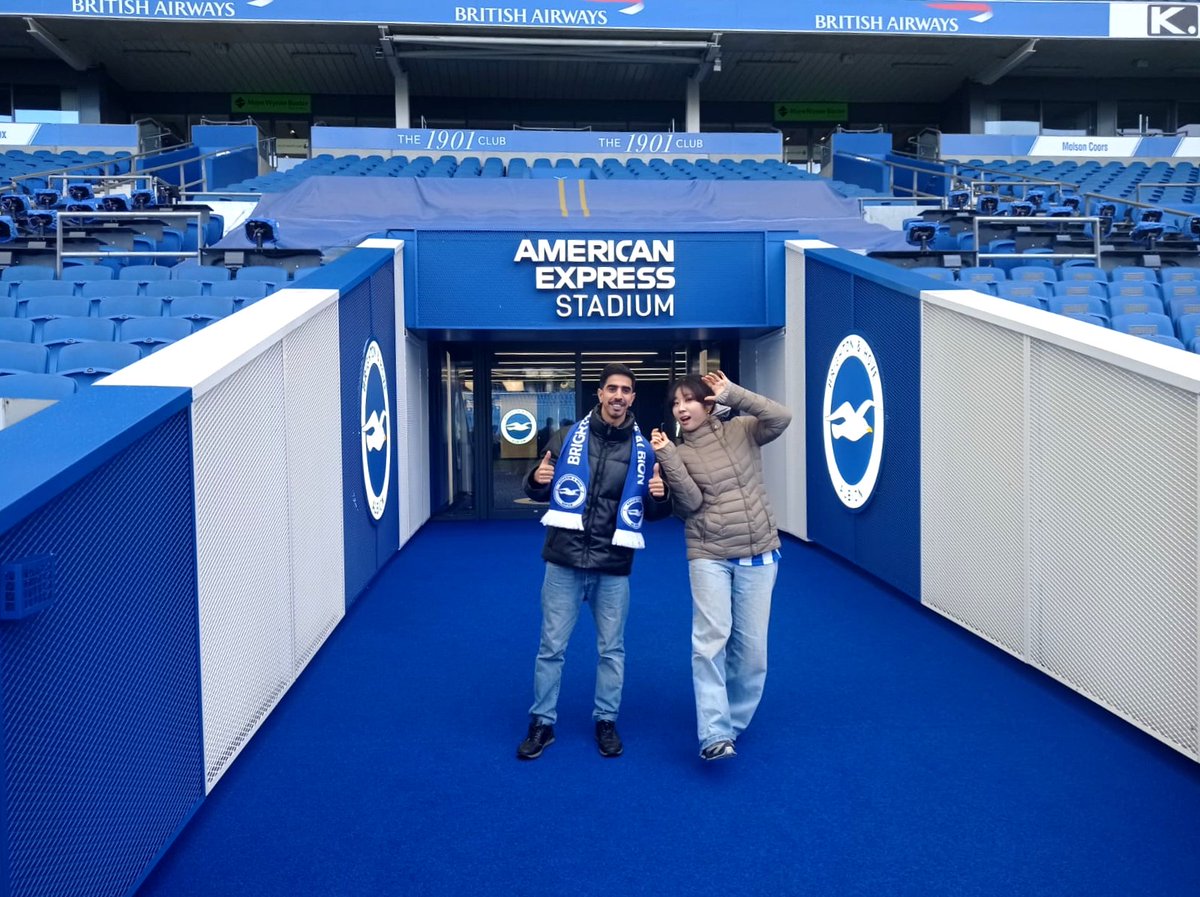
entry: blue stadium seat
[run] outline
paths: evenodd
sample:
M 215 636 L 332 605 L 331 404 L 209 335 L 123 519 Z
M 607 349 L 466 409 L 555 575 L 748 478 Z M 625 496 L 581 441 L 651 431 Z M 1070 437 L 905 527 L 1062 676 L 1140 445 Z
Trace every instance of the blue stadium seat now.
M 88 385 L 103 377 L 141 358 L 141 350 L 136 346 L 128 343 L 116 342 L 92 342 L 64 346 L 59 353 L 55 372 L 72 378 L 81 386 Z
M 1105 302 L 1108 297 L 1107 286 L 1106 282 L 1087 280 L 1070 280 L 1051 284 L 1055 297 L 1093 297 Z
M 1130 280 L 1137 281 L 1147 281 L 1157 283 L 1158 279 L 1157 272 L 1151 268 L 1136 266 L 1120 266 L 1113 269 L 1109 279 L 1113 282 Z
M 1142 335 L 1142 338 L 1178 349 L 1186 350 L 1184 343 L 1176 337 L 1169 335 L 1155 333 Z
M 1121 293 L 1117 295 L 1111 295 L 1108 302 L 1111 315 L 1115 318 L 1119 315 L 1144 313 L 1165 314 L 1164 306 L 1161 299 L 1149 293 L 1141 294 L 1129 294 Z
M 141 285 L 135 281 L 111 280 L 85 283 L 80 292 L 83 297 L 93 300 L 122 296 L 141 295 Z
M 35 325 L 34 340 L 40 342 L 43 326 L 48 321 L 60 317 L 88 317 L 91 303 L 87 298 L 70 295 L 56 295 L 35 297 L 24 304 L 22 316 L 32 321 Z
M 20 373 L 46 373 L 47 369 L 48 350 L 40 344 L 14 341 L 0 341 L 0 375 Z
M 1063 316 L 1100 327 L 1107 328 L 1109 324 L 1108 317 L 1090 313 L 1065 313 Z
M 65 398 L 75 393 L 77 389 L 75 381 L 70 378 L 55 374 L 41 373 L 16 373 L 0 377 L 0 397 L 44 400 Z
M 31 342 L 33 338 L 34 326 L 33 322 L 23 318 L 9 317 L 0 317 L 0 341 Z
M 199 296 L 203 293 L 203 284 L 198 281 L 176 280 L 153 282 L 145 285 L 143 289 L 144 294 L 148 296 L 155 296 L 170 301 L 176 298 Z
M 1115 315 L 1109 323 L 1112 329 L 1135 336 L 1148 336 L 1157 334 L 1175 339 L 1175 330 L 1170 318 L 1163 314 L 1143 313 Z
M 118 322 L 134 317 L 161 316 L 163 303 L 161 298 L 156 296 L 134 295 L 105 297 L 99 301 L 98 314 L 100 318 Z
M 1030 281 L 1051 284 L 1058 281 L 1057 273 L 1054 268 L 1040 265 L 1023 264 L 1009 269 L 1009 279 L 1013 281 Z
M 49 366 L 52 370 L 55 366 L 55 361 L 62 347 L 88 342 L 108 342 L 113 340 L 115 335 L 115 324 L 111 321 L 97 318 L 83 317 L 60 317 L 45 322 L 39 340 L 50 352 Z
M 995 284 L 996 293 L 999 297 L 1037 308 L 1045 309 L 1050 295 L 1050 288 L 1046 283 L 1031 281 L 1008 281 Z
M 955 273 L 952 269 L 930 266 L 919 266 L 911 269 L 915 273 L 921 274 L 941 281 L 951 282 L 955 281 Z
M 209 296 L 223 296 L 232 299 L 235 305 L 249 301 L 257 301 L 275 290 L 275 285 L 264 280 L 243 282 L 239 280 L 230 280 L 223 283 L 214 283 L 209 289 Z
M 1183 343 L 1190 346 L 1193 340 L 1200 336 L 1200 312 L 1181 315 L 1175 319 L 1175 323 L 1176 333 Z
M 184 318 L 153 317 L 131 318 L 122 322 L 119 328 L 119 340 L 137 346 L 144 356 L 187 336 L 192 332 L 192 322 Z
M 35 265 L 15 265 L 6 268 L 0 272 L 0 284 L 7 284 L 8 290 L 0 285 L 0 294 L 14 295 L 16 286 L 30 281 L 55 279 L 55 270 L 51 267 Z
M 244 267 L 237 271 L 236 280 L 241 282 L 256 281 L 266 282 L 274 284 L 276 289 L 281 285 L 286 283 L 288 279 L 287 272 L 281 268 L 269 265 L 258 265 Z
M 171 317 L 185 319 L 192 322 L 193 331 L 199 330 L 211 323 L 232 314 L 234 310 L 234 302 L 232 298 L 207 296 L 177 298 L 171 305 L 169 311 Z
M 1072 264 L 1072 260 L 1067 260 L 1060 269 L 1060 280 L 1064 282 L 1073 281 L 1093 281 L 1107 284 L 1108 280 L 1106 272 L 1096 266 L 1090 261 L 1085 264 Z
M 107 266 L 95 264 L 73 266 L 64 270 L 60 279 L 65 282 L 72 282 L 76 287 L 78 291 L 85 283 L 97 281 L 110 281 L 114 279 L 114 270 Z
M 171 278 L 171 269 L 161 266 L 141 264 L 134 264 L 122 268 L 117 276 L 119 280 L 131 280 L 143 284 L 151 282 L 167 280 Z
M 171 277 L 175 280 L 200 282 L 202 284 L 210 284 L 231 279 L 231 273 L 229 269 L 223 266 L 201 265 L 191 262 L 185 262 L 171 268 Z
M 11 295 L 15 297 L 19 303 L 35 297 L 44 296 L 70 295 L 74 294 L 73 284 L 54 279 L 22 282 L 16 284 Z
M 1160 272 L 1160 281 L 1163 285 L 1180 281 L 1191 281 L 1200 279 L 1200 269 L 1196 268 L 1179 266 L 1181 267 L 1163 268 Z
M 992 267 L 964 267 L 959 270 L 958 277 L 960 283 L 968 284 L 974 289 L 986 284 L 991 284 L 1008 279 L 1004 270 Z
M 1097 296 L 1084 294 L 1085 295 L 1052 296 L 1047 301 L 1047 307 L 1050 312 L 1071 316 L 1083 314 L 1096 316 L 1106 321 L 1108 317 L 1108 310 L 1105 300 Z
M 0 318 L 13 317 L 17 314 L 18 303 L 15 297 L 10 296 L 3 292 L 0 292 Z

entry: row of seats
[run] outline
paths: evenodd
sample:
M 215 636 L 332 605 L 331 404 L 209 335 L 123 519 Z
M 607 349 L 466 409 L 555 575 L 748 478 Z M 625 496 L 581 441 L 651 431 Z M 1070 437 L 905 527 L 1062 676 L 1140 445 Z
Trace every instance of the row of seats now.
M 65 268 L 59 277 L 51 267 L 39 265 L 14 265 L 0 270 L 0 296 L 24 300 L 39 296 L 75 294 L 96 298 L 107 296 L 142 294 L 166 296 L 205 295 L 253 295 L 260 284 L 267 293 L 279 289 L 311 272 L 314 268 L 299 268 L 290 279 L 287 269 L 271 265 L 246 266 L 236 269 L 214 265 L 199 265 L 194 262 L 186 262 L 170 268 L 156 265 L 133 265 L 114 269 L 105 265 L 83 265 Z M 220 286 L 229 282 L 240 286 Z M 183 287 L 184 282 L 196 285 Z
M 55 347 L 54 353 L 45 345 L 0 340 L 0 385 L 11 375 L 32 373 L 41 374 L 53 373 L 69 377 L 79 386 L 85 386 L 134 362 L 143 357 L 143 348 L 133 342 L 99 341 L 80 341 Z M 0 389 L 0 394 L 15 395 L 9 390 Z
M 118 322 L 133 317 L 164 316 L 185 317 L 201 326 L 228 315 L 241 308 L 259 301 L 263 297 L 261 293 L 254 295 L 228 296 L 159 296 L 137 295 L 112 297 L 95 300 L 80 296 L 53 296 L 37 297 L 18 304 L 10 297 L 0 297 L 0 312 L 13 311 L 12 315 L 0 314 L 0 338 L 40 341 L 47 327 L 56 320 Z
M 999 265 L 956 268 L 924 267 L 915 270 L 937 279 L 976 283 L 990 283 L 1008 280 L 1044 282 L 1049 283 L 1083 281 L 1118 284 L 1131 282 L 1151 284 L 1164 287 L 1180 283 L 1191 284 L 1200 280 L 1200 268 L 1184 266 L 1157 269 L 1143 266 L 1118 266 L 1109 271 L 1092 263 L 1067 261 L 1060 268 L 1047 263 L 1038 263 L 1036 257 L 1026 264 L 1008 268 Z
M 124 150 L 113 153 L 96 150 L 83 153 L 73 150 L 58 152 L 46 150 L 37 150 L 31 153 L 24 150 L 10 150 L 0 153 L 0 181 L 6 181 L 13 177 L 60 171 L 64 169 L 92 163 L 90 167 L 73 173 L 90 174 L 99 176 L 125 174 L 131 170 L 130 153 Z
M 495 157 L 482 160 L 477 157 L 457 158 L 448 154 L 436 159 L 426 155 L 410 159 L 403 155 L 387 158 L 376 155 L 363 158 L 353 154 L 336 157 L 325 154 L 306 161 L 285 172 L 276 172 L 224 185 L 213 192 L 283 192 L 314 176 L 453 178 L 499 178 L 593 180 L 808 180 L 820 177 L 777 160 L 762 161 L 725 159 L 717 161 L 654 158 L 629 160 L 584 158 L 580 160 L 537 158 L 531 163 L 520 157 L 507 162 Z M 873 195 L 871 191 L 839 181 L 826 181 L 837 191 L 847 195 Z
M 1012 161 L 972 159 L 962 164 L 958 171 L 959 177 L 996 182 L 998 191 L 1009 189 L 1003 184 L 1007 180 L 1029 178 L 1073 184 L 1079 193 L 1090 193 L 1135 200 L 1139 202 L 1194 203 L 1200 193 L 1200 167 L 1190 161 L 1149 163 L 1087 160 L 1083 162 L 1021 159 Z
M 9 348 L 13 345 L 40 345 L 50 352 L 51 368 L 59 350 L 68 345 L 89 342 L 134 342 L 147 354 L 166 344 L 183 338 L 217 320 L 232 314 L 234 310 L 224 307 L 216 308 L 208 304 L 199 307 L 199 314 L 185 313 L 184 307 L 177 310 L 182 313 L 174 317 L 150 316 L 125 316 L 115 319 L 87 317 L 59 317 L 41 323 L 26 319 L 0 318 L 0 343 Z M 0 365 L 0 373 L 13 373 L 12 366 Z

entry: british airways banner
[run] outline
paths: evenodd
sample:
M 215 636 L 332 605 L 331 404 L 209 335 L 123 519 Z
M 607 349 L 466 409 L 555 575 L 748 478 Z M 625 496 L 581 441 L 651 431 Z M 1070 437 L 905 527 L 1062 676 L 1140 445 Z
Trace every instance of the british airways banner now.
M 1196 21 L 1196 5 L 1087 2 L 1083 0 L 806 0 L 798 3 L 781 3 L 776 0 L 748 0 L 735 4 L 713 0 L 546 0 L 530 2 L 491 0 L 345 0 L 334 5 L 323 0 L 6 0 L 2 15 L 215 21 L 335 22 L 616 29 L 735 30 L 810 33 L 911 34 L 939 36 L 1109 37 L 1111 27 L 1119 27 L 1121 36 L 1187 36 L 1188 22 Z

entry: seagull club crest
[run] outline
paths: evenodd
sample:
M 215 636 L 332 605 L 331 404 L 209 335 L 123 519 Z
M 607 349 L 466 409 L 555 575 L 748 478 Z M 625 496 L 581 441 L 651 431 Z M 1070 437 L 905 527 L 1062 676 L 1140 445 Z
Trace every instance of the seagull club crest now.
M 822 426 L 826 463 L 832 485 L 843 505 L 852 510 L 859 510 L 868 502 L 873 493 L 879 473 L 884 441 L 884 414 L 882 385 L 877 361 L 869 344 L 861 335 L 851 334 L 844 338 L 833 353 L 824 387 Z
M 360 436 L 364 485 L 369 510 L 373 521 L 379 521 L 383 516 L 387 503 L 392 451 L 391 440 L 392 426 L 386 367 L 381 349 L 377 341 L 371 339 L 365 349 L 360 382 Z

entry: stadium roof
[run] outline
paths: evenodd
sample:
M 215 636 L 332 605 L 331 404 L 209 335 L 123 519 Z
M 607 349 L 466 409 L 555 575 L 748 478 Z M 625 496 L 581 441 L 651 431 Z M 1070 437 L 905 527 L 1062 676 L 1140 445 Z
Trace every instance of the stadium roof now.
M 413 37 L 572 38 L 719 45 L 720 71 L 712 71 L 713 51 L 648 45 L 644 49 L 626 48 L 456 46 L 451 43 L 397 45 L 413 96 L 540 98 L 680 99 L 688 77 L 707 61 L 709 68 L 700 90 L 703 101 L 829 100 L 847 102 L 938 102 L 951 96 L 967 81 L 990 83 L 1001 78 L 1036 77 L 1137 82 L 1155 78 L 1173 82 L 1172 95 L 1178 95 L 1180 81 L 1200 77 L 1192 40 L 1152 40 L 1039 38 L 1032 46 L 1027 38 L 845 34 L 798 34 L 618 31 L 392 26 L 392 32 Z M 101 70 L 119 86 L 134 92 L 261 92 L 327 94 L 391 94 L 394 79 L 383 55 L 379 26 L 366 24 L 227 23 L 55 18 L 33 20 L 50 41 L 33 35 L 26 17 L 0 15 L 0 68 L 18 67 L 28 80 L 31 65 L 62 66 L 64 60 Z

